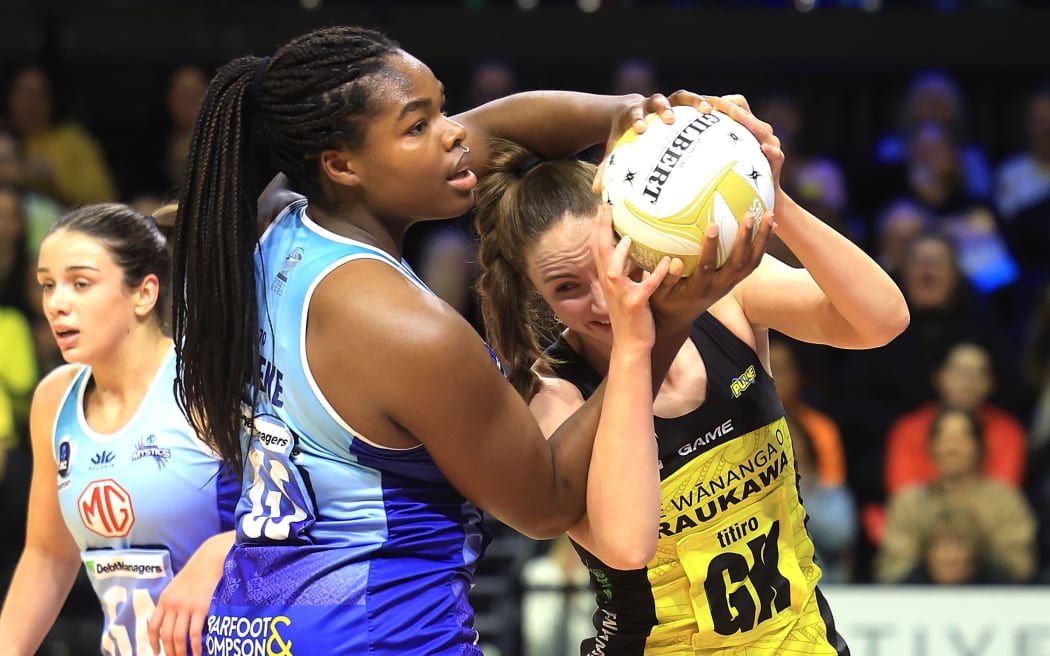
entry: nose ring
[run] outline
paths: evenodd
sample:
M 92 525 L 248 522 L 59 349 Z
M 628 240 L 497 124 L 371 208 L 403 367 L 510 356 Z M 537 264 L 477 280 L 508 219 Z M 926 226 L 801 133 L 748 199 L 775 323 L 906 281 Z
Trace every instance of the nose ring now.
M 468 146 L 461 144 L 460 148 L 461 147 L 464 153 L 468 153 L 470 152 L 470 148 Z

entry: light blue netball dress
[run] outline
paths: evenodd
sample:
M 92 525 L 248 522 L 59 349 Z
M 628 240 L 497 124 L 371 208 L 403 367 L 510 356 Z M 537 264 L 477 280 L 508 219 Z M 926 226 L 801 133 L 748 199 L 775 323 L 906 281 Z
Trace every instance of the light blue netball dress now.
M 175 357 L 171 349 L 134 416 L 121 430 L 103 436 L 87 426 L 82 405 L 91 377 L 91 367 L 83 367 L 66 392 L 56 418 L 53 446 L 58 468 L 58 498 L 64 521 L 81 551 L 86 571 L 102 606 L 104 618 L 101 651 L 106 656 L 152 656 L 146 627 L 161 592 L 204 540 L 220 532 L 231 530 L 239 488 L 235 477 L 225 474 L 220 461 L 197 437 L 178 408 L 173 392 Z
M 313 291 L 332 270 L 357 258 L 383 261 L 426 290 L 407 265 L 370 246 L 327 231 L 309 219 L 305 200 L 286 207 L 262 238 L 257 257 L 260 315 L 260 384 L 253 430 L 244 434 L 245 472 L 236 521 L 237 543 L 228 558 L 207 623 L 206 651 L 215 656 L 265 654 L 269 656 L 453 654 L 480 654 L 468 594 L 486 538 L 481 513 L 451 486 L 424 448 L 394 449 L 377 446 L 352 428 L 354 417 L 340 418 L 326 400 L 313 377 L 304 354 L 307 311 Z M 353 347 L 354 334 L 347 334 L 348 349 Z

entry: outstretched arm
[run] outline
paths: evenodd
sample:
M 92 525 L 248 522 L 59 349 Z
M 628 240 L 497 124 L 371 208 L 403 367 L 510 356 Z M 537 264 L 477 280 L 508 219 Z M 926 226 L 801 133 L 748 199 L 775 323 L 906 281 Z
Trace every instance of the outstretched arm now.
M 689 104 L 699 107 L 705 102 L 699 94 L 679 90 L 668 97 L 658 93 L 645 98 L 641 94 L 605 95 L 568 91 L 531 91 L 511 95 L 482 105 L 451 118 L 467 127 L 467 144 L 474 152 L 474 166 L 479 175 L 483 174 L 489 155 L 489 141 L 495 137 L 517 142 L 544 158 L 554 158 L 568 156 L 599 143 L 611 144 L 631 127 L 642 133 L 646 128 L 644 117 L 650 113 L 660 113 L 666 122 L 673 122 L 672 105 Z

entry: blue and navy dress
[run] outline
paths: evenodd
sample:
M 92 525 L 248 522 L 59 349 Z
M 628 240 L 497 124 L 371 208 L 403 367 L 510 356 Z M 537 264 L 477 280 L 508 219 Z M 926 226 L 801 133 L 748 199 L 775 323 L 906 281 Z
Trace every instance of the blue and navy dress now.
M 306 358 L 306 324 L 311 297 L 318 284 L 336 268 L 359 258 L 384 262 L 426 290 L 408 266 L 372 246 L 331 233 L 309 219 L 305 200 L 286 207 L 263 236 L 257 255 L 258 302 L 261 309 L 260 354 L 261 389 L 257 393 L 254 422 L 244 436 L 245 472 L 236 521 L 237 541 L 228 558 L 207 622 L 207 654 L 260 653 L 288 656 L 331 655 L 480 654 L 468 594 L 486 539 L 481 512 L 450 485 L 424 447 L 392 449 L 372 443 L 332 408 L 315 381 Z

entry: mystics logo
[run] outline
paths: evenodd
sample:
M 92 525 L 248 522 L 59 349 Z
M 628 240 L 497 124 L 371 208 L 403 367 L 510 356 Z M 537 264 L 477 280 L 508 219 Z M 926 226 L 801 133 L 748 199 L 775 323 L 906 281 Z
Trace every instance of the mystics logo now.
M 154 434 L 150 434 L 138 439 L 131 457 L 133 462 L 145 457 L 149 457 L 153 458 L 159 469 L 163 469 L 170 459 L 172 454 L 171 449 L 158 446 L 158 439 Z
M 135 523 L 135 517 L 130 494 L 113 479 L 101 479 L 88 484 L 78 499 L 77 504 L 80 517 L 85 527 L 104 538 L 126 537 Z

